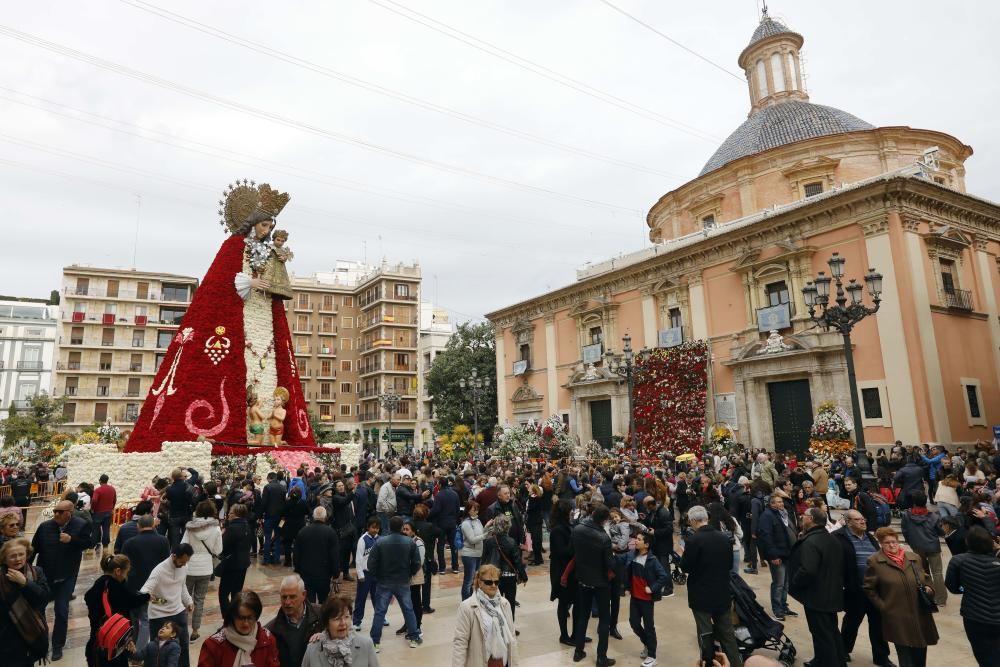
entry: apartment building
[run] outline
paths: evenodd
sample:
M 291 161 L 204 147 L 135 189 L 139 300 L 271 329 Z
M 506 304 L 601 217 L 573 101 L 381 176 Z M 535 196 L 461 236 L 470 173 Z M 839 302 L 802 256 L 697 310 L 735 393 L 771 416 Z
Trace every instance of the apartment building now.
M 173 274 L 72 265 L 63 268 L 54 395 L 65 396 L 64 412 L 68 419 L 66 430 L 81 431 L 95 422 L 109 421 L 126 429 L 137 420 L 142 403 L 149 391 L 151 382 L 185 313 L 199 282 L 196 278 Z
M 427 390 L 427 378 L 434 360 L 446 347 L 454 331 L 454 326 L 450 322 L 447 310 L 436 308 L 430 303 L 420 303 L 420 323 L 418 349 L 419 380 L 418 385 L 420 400 L 419 419 L 417 427 L 421 442 L 425 444 L 431 443 L 436 432 L 433 397 Z
M 51 393 L 53 364 L 58 324 L 58 306 L 48 305 L 46 300 L 25 299 L 21 300 L 0 300 L 0 407 L 5 417 L 11 404 L 17 409 L 26 408 L 31 397 L 42 392 Z
M 418 351 L 420 270 L 417 265 L 383 265 L 375 267 L 361 263 L 341 260 L 336 262 L 334 270 L 292 279 L 293 299 L 286 305 L 299 372 L 309 411 L 337 432 L 361 432 L 366 442 L 373 438 L 373 428 L 383 435 L 388 427 L 388 413 L 380 406 L 379 395 L 392 392 L 401 395 L 392 419 L 392 439 L 400 447 L 421 445 L 421 434 L 416 429 L 419 414 Z

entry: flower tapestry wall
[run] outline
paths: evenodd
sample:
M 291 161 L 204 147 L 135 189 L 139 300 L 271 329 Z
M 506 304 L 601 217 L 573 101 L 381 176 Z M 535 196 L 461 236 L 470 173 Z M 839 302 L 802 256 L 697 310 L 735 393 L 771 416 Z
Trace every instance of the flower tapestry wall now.
M 705 438 L 707 382 L 707 344 L 703 341 L 691 341 L 672 348 L 656 348 L 648 356 L 638 357 L 634 391 L 634 405 L 637 438 L 640 458 L 658 458 L 668 451 L 678 454 L 685 452 L 701 452 Z

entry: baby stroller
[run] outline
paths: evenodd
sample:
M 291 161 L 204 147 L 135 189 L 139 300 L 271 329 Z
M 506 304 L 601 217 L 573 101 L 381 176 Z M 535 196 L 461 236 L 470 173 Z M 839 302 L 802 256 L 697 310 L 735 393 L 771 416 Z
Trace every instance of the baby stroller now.
M 735 626 L 735 634 L 741 655 L 745 658 L 755 650 L 761 648 L 777 652 L 779 662 L 786 667 L 793 665 L 797 651 L 792 641 L 784 632 L 783 624 L 771 618 L 757 601 L 755 593 L 739 575 L 730 573 L 730 588 L 734 598 L 734 608 L 739 621 Z
M 677 585 L 685 585 L 687 581 L 687 575 L 680 567 L 680 556 L 676 551 L 672 551 L 669 557 L 670 571 L 670 575 L 673 581 Z

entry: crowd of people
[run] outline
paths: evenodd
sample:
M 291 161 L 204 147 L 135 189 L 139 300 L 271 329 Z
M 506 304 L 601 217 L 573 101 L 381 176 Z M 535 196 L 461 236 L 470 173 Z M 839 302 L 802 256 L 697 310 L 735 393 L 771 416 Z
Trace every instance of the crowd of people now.
M 11 666 L 63 659 L 69 614 L 84 553 L 93 549 L 103 574 L 82 594 L 90 619 L 87 665 L 126 665 L 130 659 L 164 667 L 190 665 L 190 643 L 202 635 L 206 599 L 214 586 L 222 615 L 222 628 L 209 629 L 198 654 L 198 667 L 241 665 L 377 665 L 393 599 L 403 617 L 395 634 L 416 649 L 423 643 L 423 617 L 433 613 L 433 577 L 449 572 L 463 575 L 451 664 L 499 667 L 518 664 L 517 594 L 532 569 L 547 566 L 560 643 L 572 648 L 575 663 L 592 651 L 598 667 L 614 665 L 609 639 L 622 640 L 622 598 L 628 595 L 627 625 L 641 643 L 642 667 L 656 666 L 658 646 L 654 608 L 684 582 L 694 623 L 689 635 L 703 656 L 721 665 L 777 664 L 765 655 L 750 656 L 732 621 L 733 578 L 769 570 L 771 617 L 781 623 L 799 615 L 788 599 L 798 601 L 813 644 L 810 666 L 846 665 L 865 621 L 875 664 L 891 667 L 891 643 L 900 665 L 923 665 L 938 636 L 933 615 L 951 593 L 962 594 L 961 615 L 972 651 L 980 665 L 997 665 L 1000 658 L 1000 612 L 994 611 L 1000 583 L 995 541 L 1000 457 L 990 448 L 951 451 L 898 445 L 875 458 L 875 489 L 850 455 L 827 462 L 761 452 L 706 453 L 699 461 L 677 461 L 671 454 L 651 463 L 499 460 L 459 462 L 409 456 L 377 461 L 369 453 L 358 466 L 205 479 L 198 471 L 180 468 L 150 482 L 112 542 L 111 515 L 118 501 L 108 476 L 65 493 L 27 540 L 21 510 L 9 497 L 0 498 L 0 605 L 0 638 Z M 265 620 L 261 597 L 246 586 L 247 571 L 256 558 L 263 568 L 287 568 L 275 617 Z M 952 555 L 946 571 L 942 566 L 942 539 Z M 587 633 L 596 617 L 596 643 Z M 370 603 L 369 631 L 361 634 Z M 52 604 L 51 632 L 44 612 Z

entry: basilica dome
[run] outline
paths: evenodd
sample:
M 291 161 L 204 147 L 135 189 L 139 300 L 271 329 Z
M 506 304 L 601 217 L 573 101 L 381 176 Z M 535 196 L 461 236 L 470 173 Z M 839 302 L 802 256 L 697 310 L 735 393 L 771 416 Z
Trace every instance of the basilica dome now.
M 849 113 L 833 107 L 793 100 L 789 100 L 765 107 L 753 113 L 725 140 L 706 163 L 699 174 L 703 175 L 740 158 L 799 141 L 824 136 L 856 131 L 873 129 L 872 125 Z

